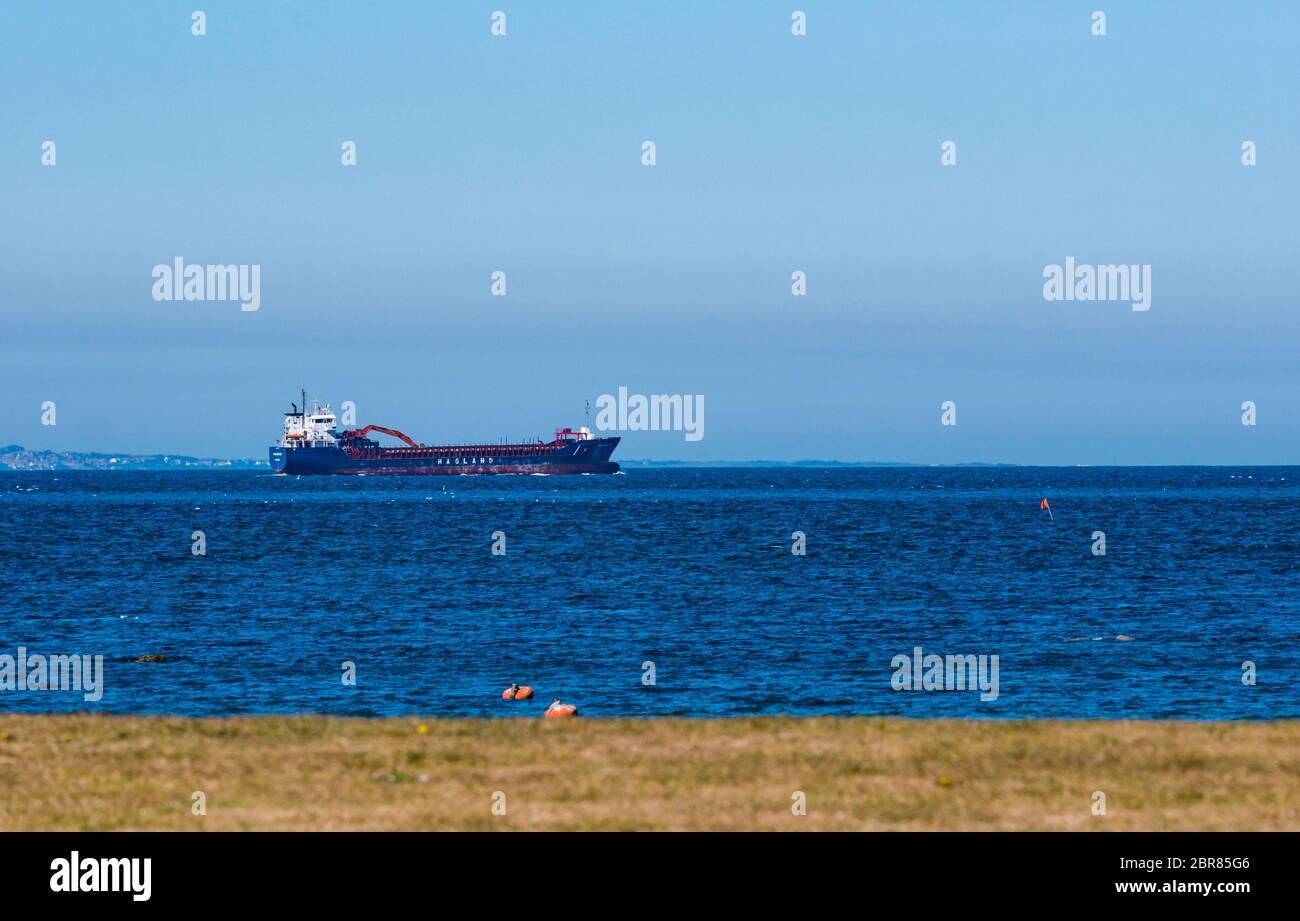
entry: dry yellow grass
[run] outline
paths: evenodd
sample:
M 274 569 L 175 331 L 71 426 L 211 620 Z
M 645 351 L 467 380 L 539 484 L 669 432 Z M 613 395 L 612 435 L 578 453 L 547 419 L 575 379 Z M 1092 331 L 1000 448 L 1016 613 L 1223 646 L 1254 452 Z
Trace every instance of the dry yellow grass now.
M 1254 723 L 990 721 L 917 721 L 876 718 L 772 718 L 725 720 L 371 720 L 310 717 L 203 719 L 144 717 L 7 715 L 0 718 L 0 830 L 63 829 L 322 829 L 726 829 L 811 830 L 890 829 L 1229 830 L 1300 829 L 1300 722 Z M 1093 791 L 1106 793 L 1107 816 L 1092 815 Z M 793 792 L 806 794 L 807 815 L 792 815 Z M 207 815 L 191 814 L 193 792 L 206 795 Z M 505 793 L 506 816 L 491 813 L 494 792 Z

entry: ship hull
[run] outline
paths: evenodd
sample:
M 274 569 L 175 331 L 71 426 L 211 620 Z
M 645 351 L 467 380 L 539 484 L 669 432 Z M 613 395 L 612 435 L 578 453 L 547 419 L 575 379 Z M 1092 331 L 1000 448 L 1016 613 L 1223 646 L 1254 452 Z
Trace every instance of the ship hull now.
M 620 439 L 613 437 L 547 444 L 458 446 L 419 448 L 388 448 L 356 451 L 334 446 L 271 447 L 269 452 L 270 465 L 274 473 L 289 475 L 376 475 L 399 476 L 462 475 L 546 475 L 611 474 L 619 471 L 619 465 L 608 460 Z

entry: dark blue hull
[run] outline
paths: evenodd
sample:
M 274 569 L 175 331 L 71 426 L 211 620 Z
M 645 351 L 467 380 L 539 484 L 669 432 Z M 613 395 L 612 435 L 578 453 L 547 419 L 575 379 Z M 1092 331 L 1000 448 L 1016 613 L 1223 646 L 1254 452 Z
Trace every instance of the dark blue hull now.
M 274 472 L 290 475 L 381 475 L 610 474 L 618 472 L 620 466 L 609 459 L 621 439 L 610 437 L 519 445 L 490 445 L 402 448 L 349 448 L 334 446 L 270 447 L 269 464 Z

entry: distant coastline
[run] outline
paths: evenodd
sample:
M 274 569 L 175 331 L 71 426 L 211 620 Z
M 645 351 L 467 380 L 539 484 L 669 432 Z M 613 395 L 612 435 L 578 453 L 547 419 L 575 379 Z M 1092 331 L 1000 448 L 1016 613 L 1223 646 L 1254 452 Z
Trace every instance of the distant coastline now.
M 122 470 L 151 471 L 195 469 L 203 470 L 220 469 L 269 469 L 268 460 L 207 458 L 177 455 L 30 450 L 18 445 L 0 446 L 0 470 L 29 471 Z
M 269 462 L 264 459 L 243 459 L 209 458 L 180 455 L 36 450 L 17 445 L 0 446 L 0 470 L 126 470 L 153 471 L 187 469 L 269 469 Z M 847 461 L 809 459 L 796 461 L 754 460 L 729 461 L 725 460 L 705 461 L 634 459 L 620 462 L 624 468 L 643 469 L 678 468 L 849 468 L 878 467 L 897 468 L 939 466 L 962 467 L 1011 467 L 1019 465 L 995 463 L 966 463 L 939 465 L 903 462 Z
M 809 459 L 794 461 L 760 460 L 739 461 L 735 460 L 697 461 L 633 459 L 619 461 L 623 468 L 831 468 L 917 468 L 940 467 L 1013 467 L 1021 465 L 1003 463 L 969 462 L 950 464 L 930 464 L 910 462 L 861 461 L 845 461 Z

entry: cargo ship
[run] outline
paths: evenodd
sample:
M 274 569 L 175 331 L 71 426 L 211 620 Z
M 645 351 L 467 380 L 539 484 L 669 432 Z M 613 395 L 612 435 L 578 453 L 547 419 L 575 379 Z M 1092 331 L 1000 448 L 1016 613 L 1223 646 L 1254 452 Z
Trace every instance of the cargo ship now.
M 552 441 L 490 444 L 422 445 L 397 430 L 374 425 L 338 432 L 335 417 L 329 406 L 315 403 L 308 412 L 305 392 L 302 404 L 291 404 L 292 411 L 285 413 L 283 438 L 269 449 L 270 466 L 277 475 L 472 475 L 505 474 L 611 474 L 619 471 L 619 465 L 608 459 L 621 439 L 617 437 L 594 437 L 588 427 L 557 429 Z M 402 442 L 402 446 L 383 446 L 369 435 L 382 432 Z

